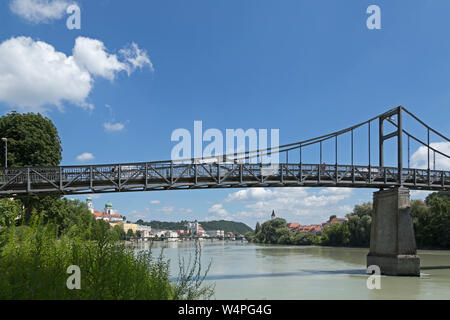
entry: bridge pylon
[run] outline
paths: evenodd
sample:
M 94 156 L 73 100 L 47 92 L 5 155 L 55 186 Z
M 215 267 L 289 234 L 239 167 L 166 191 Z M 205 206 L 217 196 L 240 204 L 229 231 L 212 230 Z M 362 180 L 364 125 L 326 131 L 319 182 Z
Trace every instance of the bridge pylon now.
M 374 193 L 373 198 L 374 207 L 372 219 L 370 246 L 370 251 L 367 257 L 367 266 L 375 265 L 379 267 L 382 275 L 399 276 L 420 276 L 420 259 L 417 252 L 411 213 L 411 205 L 409 189 L 402 187 L 388 189 L 379 191 Z

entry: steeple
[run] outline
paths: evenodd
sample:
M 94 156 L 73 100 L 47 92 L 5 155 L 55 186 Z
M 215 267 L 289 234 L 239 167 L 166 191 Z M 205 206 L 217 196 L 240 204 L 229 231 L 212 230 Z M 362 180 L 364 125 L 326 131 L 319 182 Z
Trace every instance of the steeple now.
M 272 212 L 271 219 L 275 219 L 276 216 L 275 215 L 274 209 Z
M 87 197 L 86 202 L 88 208 L 91 213 L 95 212 L 94 211 L 93 202 L 92 204 L 92 199 L 91 197 Z

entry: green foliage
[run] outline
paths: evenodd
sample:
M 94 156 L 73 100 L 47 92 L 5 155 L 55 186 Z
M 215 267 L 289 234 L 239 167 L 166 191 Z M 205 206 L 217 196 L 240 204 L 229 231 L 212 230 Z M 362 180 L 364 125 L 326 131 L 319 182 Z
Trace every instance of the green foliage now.
M 250 231 L 250 232 L 245 233 L 245 235 L 244 235 L 247 240 L 247 241 L 252 242 L 254 242 L 254 235 L 255 233 Z
M 250 231 L 254 231 L 250 227 L 243 223 L 239 222 L 221 220 L 219 221 L 212 221 L 198 222 L 205 230 L 222 230 L 226 233 L 228 232 L 232 232 L 235 234 L 244 234 Z M 138 220 L 136 223 L 141 225 L 150 226 L 154 229 L 180 230 L 184 230 L 188 221 L 175 222 L 171 222 L 155 221 L 145 222 L 142 220 Z
M 278 241 L 286 242 L 290 242 L 289 235 L 289 230 L 286 225 L 286 220 L 281 218 L 275 218 L 275 219 L 267 221 L 263 223 L 259 232 L 255 234 L 254 238 L 256 242 L 269 244 L 273 244 L 282 243 Z
M 135 235 L 132 229 L 128 229 L 126 233 L 127 237 L 132 238 L 134 238 Z
M 8 140 L 8 167 L 23 167 L 58 166 L 62 159 L 62 152 L 61 141 L 56 128 L 51 120 L 39 114 L 30 113 L 22 114 L 14 112 L 0 117 L 0 137 L 6 137 Z M 46 206 L 54 202 L 60 196 L 49 196 L 44 198 L 30 197 L 22 199 L 22 204 L 26 207 L 25 218 L 26 222 L 30 219 L 33 212 L 40 212 L 42 209 L 49 210 Z M 0 151 L 0 163 L 4 163 L 4 153 Z
M 348 223 L 348 227 L 350 235 L 349 245 L 353 246 L 362 247 L 368 247 L 370 244 L 370 238 L 372 215 L 373 208 L 372 203 L 368 202 L 361 205 L 356 205 L 354 209 L 353 213 L 347 215 Z
M 48 211 L 33 215 L 28 224 L 17 226 L 17 217 L 24 213 L 19 202 L 10 200 L 0 200 L 0 217 L 1 221 L 0 238 L 0 299 L 36 299 L 40 300 L 53 299 L 169 299 L 210 298 L 213 293 L 213 287 L 202 285 L 206 272 L 202 277 L 199 252 L 196 252 L 196 264 L 186 266 L 181 262 L 183 275 L 176 281 L 169 281 L 169 261 L 163 260 L 163 252 L 156 258 L 149 252 L 134 252 L 133 247 L 127 246 L 123 241 L 126 235 L 122 227 L 117 225 L 113 227 L 103 220 L 96 220 L 83 202 L 60 199 L 49 208 L 59 213 L 49 215 Z M 66 281 L 70 275 L 65 272 L 70 265 L 78 265 L 81 270 L 81 290 L 67 290 Z
M 108 223 L 101 220 L 82 220 L 58 237 L 59 227 L 53 223 L 44 224 L 44 217 L 34 214 L 29 226 L 11 227 L 1 236 L 0 269 L 0 300 L 9 299 L 34 299 L 38 300 L 71 299 L 101 300 L 105 299 L 124 300 L 138 299 L 153 300 L 204 298 L 209 298 L 213 295 L 212 286 L 203 286 L 204 276 L 201 275 L 200 257 L 196 256 L 197 263 L 193 266 L 180 264 L 184 272 L 181 278 L 175 282 L 169 281 L 169 262 L 164 260 L 163 253 L 155 259 L 149 251 L 135 253 L 133 249 L 120 241 L 120 233 L 116 227 L 110 228 Z M 69 290 L 65 284 L 69 276 L 66 271 L 70 265 L 79 266 L 81 271 L 81 290 Z
M 446 192 L 439 192 L 431 194 L 426 198 L 425 202 L 418 200 L 412 201 L 411 208 L 415 230 L 416 242 L 419 247 L 429 247 L 450 248 L 450 194 L 447 190 Z
M 426 197 L 425 202 L 427 206 L 432 206 L 432 204 L 433 200 L 437 198 L 442 199 L 446 201 L 450 201 L 450 191 L 440 191 L 431 194 Z
M 201 250 L 201 244 L 196 240 L 195 245 L 194 259 L 191 255 L 188 261 L 183 257 L 179 257 L 179 274 L 177 283 L 175 284 L 175 288 L 173 298 L 177 300 L 191 300 L 203 298 L 209 298 L 213 296 L 214 292 L 214 285 L 202 285 L 211 266 L 211 261 L 207 266 L 206 270 L 202 275 Z
M 51 120 L 39 114 L 30 113 L 22 114 L 14 112 L 0 117 L 0 136 L 8 138 L 8 167 L 39 166 L 58 166 L 62 159 L 62 151 L 61 142 L 56 128 Z M 0 163 L 4 163 L 4 154 L 0 152 Z
M 322 245 L 337 246 L 347 246 L 350 242 L 350 233 L 347 221 L 342 223 L 334 223 L 324 229 L 323 233 L 320 238 L 320 242 Z
M 4 199 L 0 199 L 0 228 L 5 227 L 10 227 L 16 225 L 17 221 L 23 216 L 24 212 L 20 202 L 16 200 Z
M 318 244 L 319 242 L 319 238 L 315 235 L 313 233 L 297 232 L 293 235 L 292 242 L 292 244 L 299 245 L 311 245 Z

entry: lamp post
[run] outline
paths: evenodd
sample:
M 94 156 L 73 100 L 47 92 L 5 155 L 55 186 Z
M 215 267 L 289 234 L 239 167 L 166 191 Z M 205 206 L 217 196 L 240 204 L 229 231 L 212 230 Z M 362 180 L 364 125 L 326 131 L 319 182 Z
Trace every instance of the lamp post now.
M 0 139 L 5 143 L 5 168 L 7 168 L 7 152 L 8 148 L 7 150 L 7 144 L 8 140 L 9 139 L 5 138 Z

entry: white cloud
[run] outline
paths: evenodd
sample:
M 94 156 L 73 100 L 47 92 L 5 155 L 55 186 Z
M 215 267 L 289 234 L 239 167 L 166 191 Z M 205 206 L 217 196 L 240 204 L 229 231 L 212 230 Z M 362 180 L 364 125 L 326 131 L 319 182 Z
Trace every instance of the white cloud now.
M 411 190 L 410 195 L 412 200 L 419 199 L 424 200 L 429 194 L 433 193 L 433 191 L 419 190 Z
M 18 108 L 24 111 L 44 111 L 46 106 L 55 106 L 61 109 L 64 101 L 70 102 L 83 108 L 91 110 L 95 107 L 86 101 L 93 87 L 94 81 L 94 76 L 101 77 L 113 81 L 119 72 L 125 71 L 129 74 L 136 69 L 135 64 L 140 66 L 151 65 L 150 60 L 146 61 L 141 58 L 136 58 L 139 62 L 120 61 L 116 55 L 107 53 L 105 46 L 101 41 L 82 37 L 77 37 L 73 51 L 73 56 L 68 56 L 61 52 L 56 51 L 54 47 L 49 44 L 26 37 L 15 37 L 0 43 L 0 100 L 10 107 Z M 110 122 L 106 127 L 112 130 L 123 130 L 122 123 Z M 143 55 L 142 50 L 137 53 Z
M 425 146 L 421 146 L 411 157 L 411 166 L 414 168 L 418 168 L 423 169 L 428 168 L 428 148 Z M 436 170 L 450 170 L 450 159 L 436 153 Z M 445 154 L 450 156 L 450 142 L 438 142 L 436 143 L 431 143 L 430 146 L 435 149 Z M 434 151 L 430 150 L 430 168 L 433 169 L 433 165 L 434 159 L 433 152 Z
M 158 200 L 152 200 L 151 199 L 150 204 L 155 205 L 155 204 L 159 204 L 162 203 Z
M 123 130 L 124 130 L 125 126 L 124 124 L 118 122 L 116 123 L 107 122 L 103 124 L 105 131 L 110 132 L 119 132 Z
M 86 152 L 84 153 L 83 153 L 78 156 L 77 155 L 77 160 L 81 162 L 84 162 L 92 160 L 95 158 L 93 154 L 91 153 Z
M 23 109 L 42 110 L 41 107 L 48 104 L 60 107 L 63 100 L 70 101 L 83 107 L 87 107 L 86 99 L 92 88 L 93 81 L 89 72 L 83 70 L 77 65 L 72 57 L 68 57 L 63 53 L 55 51 L 54 47 L 42 41 L 35 41 L 27 37 L 18 37 L 7 40 L 0 44 L 0 100 L 14 107 L 18 107 Z
M 12 12 L 31 22 L 36 23 L 48 23 L 52 21 L 52 20 L 61 19 L 65 13 L 68 6 L 74 1 L 62 0 L 12 0 L 10 3 L 10 8 Z
M 125 59 L 130 65 L 130 70 L 133 71 L 137 69 L 141 69 L 147 66 L 153 71 L 154 69 L 153 65 L 148 56 L 147 52 L 144 50 L 140 49 L 136 43 L 132 42 L 130 46 L 127 48 L 121 49 L 119 52 Z
M 207 221 L 221 219 L 228 220 L 243 221 L 252 226 L 257 221 L 263 222 L 269 219 L 272 211 L 275 210 L 276 215 L 285 219 L 289 222 L 299 222 L 303 224 L 317 223 L 328 219 L 330 215 L 335 214 L 339 216 L 344 216 L 353 210 L 345 201 L 351 197 L 352 193 L 352 189 L 331 188 L 325 189 L 303 188 L 275 188 L 271 189 L 261 188 L 249 188 L 251 189 L 241 190 L 229 194 L 222 203 L 216 204 L 207 210 L 209 214 Z M 224 204 L 230 207 L 225 208 Z M 232 206 L 236 206 L 234 211 Z
M 184 208 L 176 208 L 173 206 L 165 206 L 155 211 L 162 213 L 169 215 L 176 214 L 182 214 L 180 215 L 187 214 L 191 214 L 193 213 L 192 209 Z
M 259 200 L 268 197 L 272 195 L 272 191 L 270 189 L 260 188 L 250 188 L 248 189 L 240 190 L 236 192 L 229 194 L 225 200 L 226 202 L 245 201 L 250 201 Z
M 226 217 L 228 214 L 227 210 L 224 209 L 222 204 L 216 204 L 214 205 L 208 209 L 208 212 L 214 215 L 222 217 Z
M 93 75 L 105 78 L 111 81 L 115 78 L 116 74 L 121 71 L 128 71 L 128 67 L 126 63 L 120 62 L 116 55 L 107 53 L 104 43 L 98 40 L 82 37 L 78 37 L 75 42 L 75 46 L 73 50 L 73 56 L 76 63 L 82 68 L 83 68 Z

